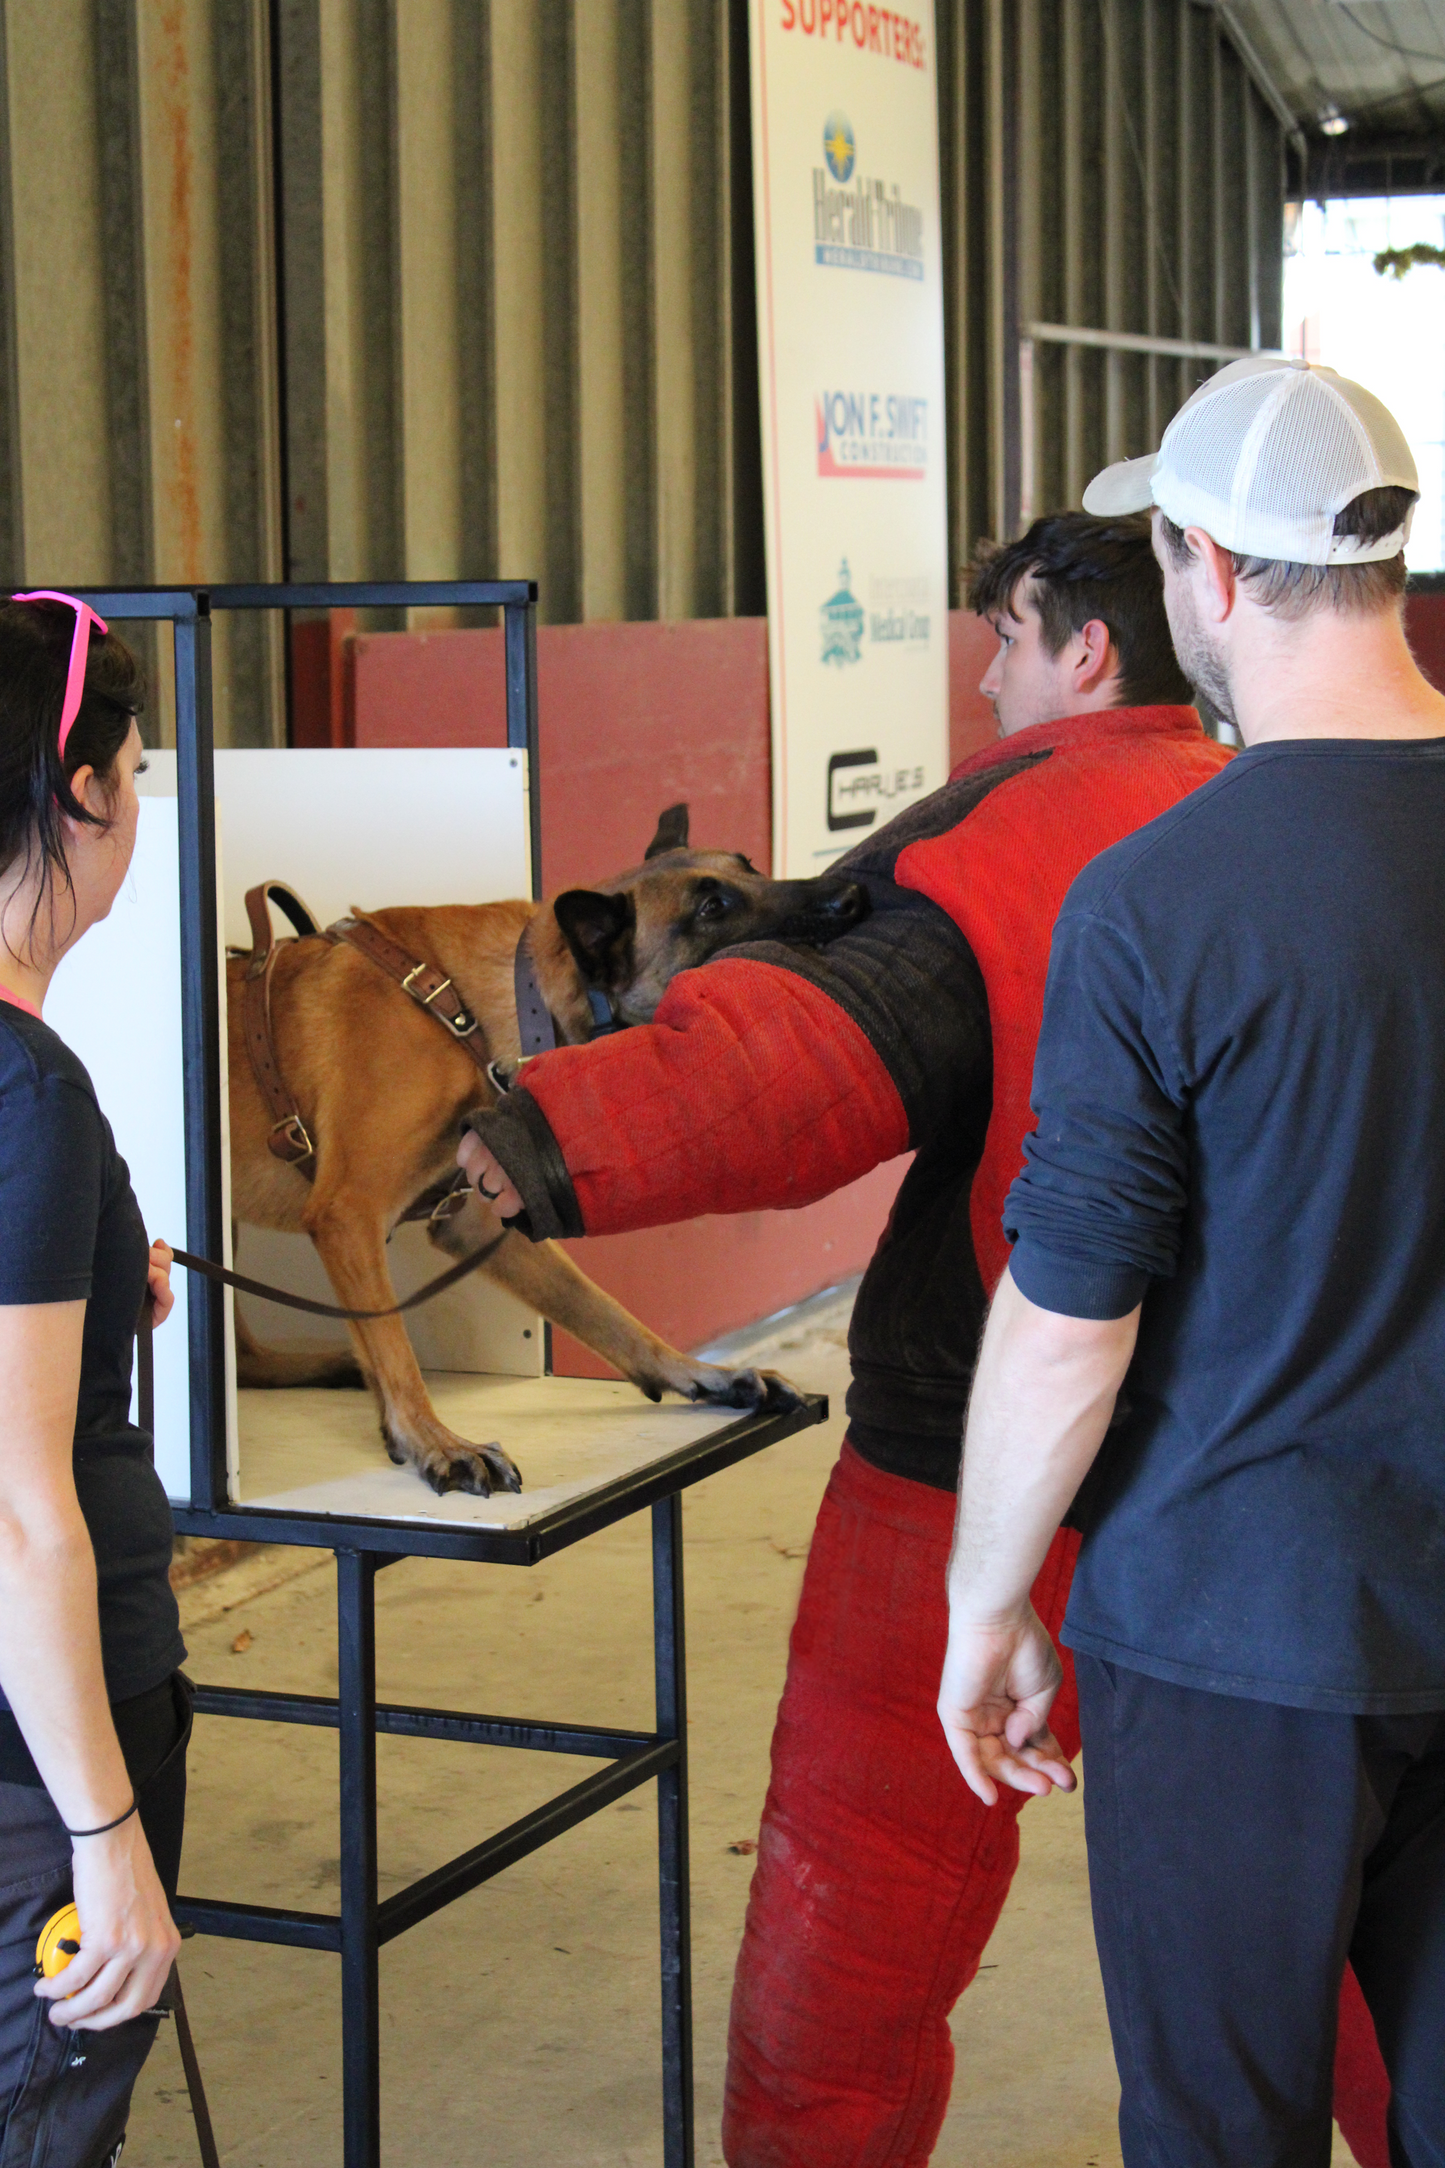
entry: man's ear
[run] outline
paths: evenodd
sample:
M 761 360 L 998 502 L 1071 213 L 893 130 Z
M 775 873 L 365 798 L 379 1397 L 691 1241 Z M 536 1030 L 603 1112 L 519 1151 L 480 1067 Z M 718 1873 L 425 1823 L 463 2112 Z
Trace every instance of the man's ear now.
M 585 979 L 594 984 L 605 981 L 619 945 L 631 935 L 635 925 L 635 906 L 630 896 L 576 889 L 563 892 L 554 900 L 553 909 L 559 927 Z
M 1198 568 L 1196 576 L 1202 583 L 1201 601 L 1207 614 L 1217 622 L 1223 622 L 1231 613 L 1238 595 L 1238 581 L 1232 558 L 1203 528 L 1192 527 L 1185 529 L 1185 536 Z
M 687 848 L 689 840 L 689 808 L 686 802 L 672 805 L 660 815 L 657 830 L 645 853 L 645 861 L 673 850 Z
M 1080 693 L 1094 692 L 1119 670 L 1119 658 L 1109 628 L 1102 619 L 1090 619 L 1075 636 L 1082 642 L 1082 650 L 1074 663 L 1074 683 Z

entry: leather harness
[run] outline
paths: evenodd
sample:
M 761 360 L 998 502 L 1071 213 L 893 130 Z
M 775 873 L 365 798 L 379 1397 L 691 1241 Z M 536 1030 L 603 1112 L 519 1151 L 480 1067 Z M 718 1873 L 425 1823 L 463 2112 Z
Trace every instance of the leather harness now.
M 253 1073 L 273 1121 L 266 1142 L 272 1155 L 313 1179 L 315 1146 L 281 1072 L 276 1055 L 271 1013 L 271 979 L 279 949 L 269 912 L 273 902 L 291 924 L 296 938 L 315 938 L 356 949 L 442 1027 L 466 1051 L 496 1092 L 505 1092 L 510 1081 L 490 1058 L 480 1021 L 462 1002 L 452 981 L 423 960 L 417 959 L 366 917 L 347 915 L 323 930 L 299 896 L 279 880 L 267 880 L 246 892 L 245 905 L 253 939 L 245 971 L 243 1028 Z M 556 1025 L 542 993 L 524 926 L 514 958 L 514 982 L 522 1063 L 559 1045 Z M 441 1221 L 462 1208 L 470 1191 L 464 1174 L 428 1188 L 401 1217 Z M 608 994 L 588 989 L 594 1036 L 623 1028 Z

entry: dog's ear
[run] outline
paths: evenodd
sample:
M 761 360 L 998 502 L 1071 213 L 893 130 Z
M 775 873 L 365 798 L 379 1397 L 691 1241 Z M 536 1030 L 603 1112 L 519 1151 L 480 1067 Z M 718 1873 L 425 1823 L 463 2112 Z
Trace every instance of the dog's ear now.
M 685 802 L 671 806 L 660 815 L 657 831 L 645 854 L 645 859 L 649 860 L 676 849 L 685 849 L 689 842 L 689 806 Z
M 630 896 L 577 889 L 561 892 L 552 906 L 559 927 L 585 979 L 591 982 L 605 982 L 618 946 L 630 937 L 635 925 L 635 907 Z

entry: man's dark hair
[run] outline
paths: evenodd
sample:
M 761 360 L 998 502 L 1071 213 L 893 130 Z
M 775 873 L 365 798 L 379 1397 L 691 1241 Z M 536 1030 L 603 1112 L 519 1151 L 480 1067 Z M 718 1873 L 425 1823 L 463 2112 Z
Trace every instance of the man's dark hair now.
M 1348 614 L 1367 614 L 1398 604 L 1406 589 L 1406 567 L 1403 551 L 1394 557 L 1361 564 L 1314 565 L 1229 553 L 1237 576 L 1254 601 L 1283 619 L 1298 620 L 1317 607 Z M 1334 517 L 1334 535 L 1356 537 L 1368 543 L 1382 540 L 1402 525 L 1417 492 L 1390 485 L 1369 490 L 1354 499 Z M 1163 536 L 1174 563 L 1182 568 L 1190 557 L 1184 531 L 1166 516 L 1161 519 Z
M 1164 607 L 1162 574 L 1153 553 L 1148 515 L 1103 519 L 1081 512 L 1063 512 L 1036 520 L 1021 539 L 1007 544 L 981 543 L 967 577 L 967 603 L 980 616 L 1011 611 L 1019 585 L 1028 578 L 1048 654 L 1059 655 L 1071 636 L 1095 618 L 1106 625 L 1118 659 L 1119 704 L 1190 703 L 1194 696 L 1174 654 Z

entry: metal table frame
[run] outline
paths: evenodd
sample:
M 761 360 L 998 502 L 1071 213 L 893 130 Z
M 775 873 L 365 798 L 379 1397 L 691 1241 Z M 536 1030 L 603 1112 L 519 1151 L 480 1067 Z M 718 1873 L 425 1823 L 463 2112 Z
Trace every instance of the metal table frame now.
M 554 1508 L 520 1530 L 285 1512 L 227 1502 L 223 1288 L 197 1279 L 189 1289 L 191 1504 L 174 1509 L 180 1533 L 333 1549 L 337 1565 L 339 1695 L 331 1698 L 202 1685 L 195 1696 L 198 1713 L 334 1729 L 339 1733 L 341 1908 L 335 1915 L 181 1896 L 177 1918 L 203 1933 L 337 1952 L 342 1958 L 344 2168 L 380 2168 L 379 1953 L 383 1944 L 644 1783 L 658 1781 L 664 2168 L 694 2164 L 685 1664 L 681 1490 L 826 1416 L 826 1402 L 814 1396 L 793 1412 L 745 1417 L 663 1459 Z M 377 1703 L 374 1587 L 377 1571 L 407 1555 L 528 1566 L 646 1507 L 651 1511 L 656 1718 L 651 1732 Z M 222 1257 L 222 1127 L 211 658 L 213 610 L 496 607 L 503 613 L 508 746 L 527 750 L 533 895 L 540 894 L 540 825 L 536 680 L 536 584 L 522 581 L 437 581 L 75 591 L 104 617 L 170 623 L 175 663 L 187 1247 L 198 1256 Z M 606 1766 L 383 1902 L 377 1897 L 377 1733 L 602 1758 Z

